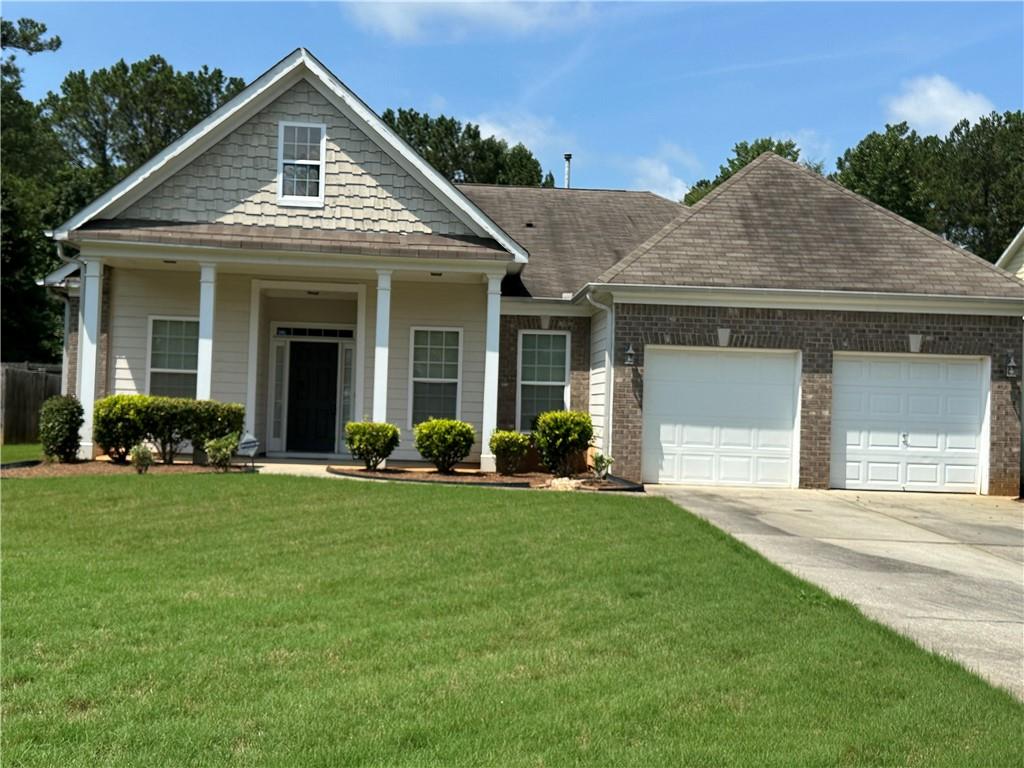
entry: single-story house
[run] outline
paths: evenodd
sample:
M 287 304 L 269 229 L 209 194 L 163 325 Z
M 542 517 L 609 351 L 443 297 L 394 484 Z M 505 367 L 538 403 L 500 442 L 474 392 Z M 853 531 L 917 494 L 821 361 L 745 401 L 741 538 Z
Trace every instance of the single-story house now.
M 402 429 L 397 459 L 415 459 L 411 428 L 429 415 L 456 417 L 471 422 L 479 437 L 472 458 L 490 469 L 489 436 L 495 428 L 529 430 L 536 414 L 559 407 L 590 412 L 598 449 L 615 457 L 615 475 L 642 482 L 1016 493 L 1021 471 L 1014 354 L 1021 348 L 1024 282 L 796 164 L 766 153 L 691 208 L 643 192 L 458 185 L 441 176 L 309 52 L 299 48 L 232 100 L 51 233 L 59 246 L 72 244 L 78 255 L 47 281 L 68 287 L 65 382 L 85 407 L 82 453 L 93 456 L 92 418 L 94 399 L 112 393 L 155 393 L 241 402 L 246 406 L 246 424 L 268 456 L 344 456 L 343 427 L 350 420 L 390 421 Z

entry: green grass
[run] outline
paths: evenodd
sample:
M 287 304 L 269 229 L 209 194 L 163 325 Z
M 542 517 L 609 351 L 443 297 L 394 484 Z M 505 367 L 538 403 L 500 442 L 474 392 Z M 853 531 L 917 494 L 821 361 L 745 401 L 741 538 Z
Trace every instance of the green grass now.
M 7 463 L 42 459 L 42 449 L 41 444 L 36 443 L 34 444 L 7 444 L 0 446 L 0 463 Z
M 1020 729 L 1024 706 L 951 662 L 925 652 L 661 499 L 246 476 L 193 475 L 158 477 L 127 476 L 5 481 L 3 488 L 3 761 L 5 766 L 207 765 L 372 766 L 816 766 L 820 765 L 1009 766 L 1024 761 Z

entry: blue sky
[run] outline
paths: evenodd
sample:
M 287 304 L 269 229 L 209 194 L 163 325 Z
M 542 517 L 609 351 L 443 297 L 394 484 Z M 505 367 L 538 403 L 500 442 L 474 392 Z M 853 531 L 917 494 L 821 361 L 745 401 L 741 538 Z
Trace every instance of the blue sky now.
M 60 52 L 23 58 L 27 96 L 35 99 L 56 88 L 68 70 L 102 68 L 122 57 L 131 61 L 159 52 L 177 68 L 192 69 L 205 63 L 250 81 L 295 47 L 306 46 L 376 110 L 403 105 L 481 123 L 484 129 L 527 144 L 561 182 L 562 152 L 573 151 L 573 186 L 649 189 L 679 198 L 690 182 L 713 174 L 736 141 L 766 135 L 796 138 L 807 156 L 833 166 L 837 154 L 886 122 L 905 119 L 923 132 L 945 132 L 957 118 L 1024 107 L 1024 3 L 761 3 L 419 4 L 259 3 L 5 3 L 4 18 L 29 16 L 44 22 L 65 41 Z

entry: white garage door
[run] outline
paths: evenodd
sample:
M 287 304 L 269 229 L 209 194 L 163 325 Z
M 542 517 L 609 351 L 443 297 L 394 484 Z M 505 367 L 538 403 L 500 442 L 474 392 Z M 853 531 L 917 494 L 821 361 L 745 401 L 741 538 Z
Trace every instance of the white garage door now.
M 643 474 L 645 482 L 672 483 L 791 486 L 796 484 L 795 433 L 799 368 L 797 352 L 762 352 L 708 349 L 698 350 L 648 346 L 645 350 L 643 402 Z
M 987 392 L 984 361 L 976 359 L 913 356 L 836 354 L 834 363 L 831 483 L 834 487 L 856 489 L 968 492 L 981 491 L 982 468 L 982 438 Z

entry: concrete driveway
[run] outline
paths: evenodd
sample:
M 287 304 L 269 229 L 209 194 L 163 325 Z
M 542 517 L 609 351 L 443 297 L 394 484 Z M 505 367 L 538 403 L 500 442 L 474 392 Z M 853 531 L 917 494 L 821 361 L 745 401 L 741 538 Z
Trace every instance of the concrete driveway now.
M 797 490 L 742 489 L 648 486 L 648 491 L 668 497 L 682 507 L 712 522 L 777 564 L 836 595 L 855 603 L 865 614 L 910 637 L 923 646 L 950 657 L 1024 700 L 1024 503 L 1005 499 L 963 495 Z

